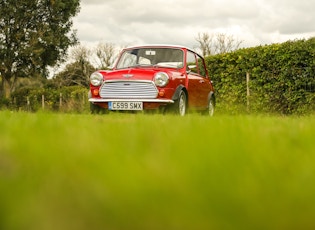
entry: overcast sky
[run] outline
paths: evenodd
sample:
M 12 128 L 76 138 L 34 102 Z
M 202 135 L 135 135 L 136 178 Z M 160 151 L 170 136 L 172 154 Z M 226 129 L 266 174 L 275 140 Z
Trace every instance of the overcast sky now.
M 81 11 L 74 19 L 74 27 L 77 31 L 79 39 L 83 45 L 94 45 L 100 42 L 109 42 L 119 46 L 159 43 L 166 44 L 178 44 L 193 48 L 197 46 L 196 38 L 199 32 L 212 34 L 221 33 L 229 34 L 242 41 L 242 47 L 248 47 L 283 42 L 289 40 L 304 38 L 315 36 L 315 0 L 309 0 L 81 0 Z

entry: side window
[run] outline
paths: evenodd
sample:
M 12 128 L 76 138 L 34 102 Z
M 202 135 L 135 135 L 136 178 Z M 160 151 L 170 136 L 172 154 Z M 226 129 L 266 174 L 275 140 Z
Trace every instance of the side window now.
M 187 71 L 189 70 L 194 73 L 198 73 L 197 67 L 196 58 L 195 54 L 189 51 L 187 53 L 186 64 L 187 62 Z
M 200 72 L 200 76 L 201 75 L 204 77 L 206 77 L 206 68 L 204 63 L 204 59 L 202 58 L 198 55 L 197 54 L 198 66 Z

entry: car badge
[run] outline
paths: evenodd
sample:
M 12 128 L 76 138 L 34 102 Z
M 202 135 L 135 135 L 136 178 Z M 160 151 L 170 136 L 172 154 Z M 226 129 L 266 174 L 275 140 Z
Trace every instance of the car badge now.
M 133 74 L 123 74 L 122 76 L 125 78 L 129 78 L 133 77 Z

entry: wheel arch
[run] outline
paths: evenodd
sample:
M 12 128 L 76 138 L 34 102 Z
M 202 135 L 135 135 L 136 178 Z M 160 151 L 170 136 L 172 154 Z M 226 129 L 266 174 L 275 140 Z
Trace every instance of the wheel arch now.
M 173 100 L 175 101 L 179 99 L 180 92 L 183 91 L 185 92 L 187 98 L 186 103 L 188 106 L 188 96 L 189 98 L 188 92 L 184 85 L 179 85 L 176 89 L 174 95 L 173 93 L 172 100 Z

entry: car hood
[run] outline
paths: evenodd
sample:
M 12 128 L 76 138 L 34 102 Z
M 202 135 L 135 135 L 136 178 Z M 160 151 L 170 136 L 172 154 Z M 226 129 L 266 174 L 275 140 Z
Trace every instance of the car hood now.
M 171 78 L 172 74 L 172 71 L 167 70 L 164 68 L 130 68 L 126 69 L 109 71 L 101 71 L 102 75 L 103 73 L 104 79 L 105 81 L 110 80 L 153 80 L 154 75 L 158 72 L 166 72 Z

